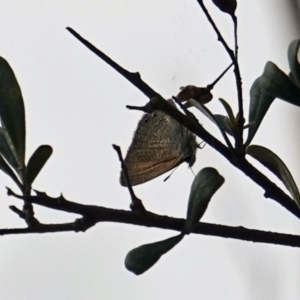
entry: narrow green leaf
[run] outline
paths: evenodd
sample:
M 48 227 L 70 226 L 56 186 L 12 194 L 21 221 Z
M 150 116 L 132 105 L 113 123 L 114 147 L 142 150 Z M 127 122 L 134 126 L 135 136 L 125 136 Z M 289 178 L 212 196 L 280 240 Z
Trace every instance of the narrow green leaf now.
M 15 152 L 13 152 L 14 148 L 12 145 L 12 143 L 5 129 L 0 127 L 0 152 L 1 154 L 12 167 L 18 172 L 18 171 L 20 167 L 16 159 L 16 157 L 17 157 Z
M 221 187 L 225 180 L 218 172 L 215 168 L 207 167 L 199 171 L 194 180 L 192 184 L 189 198 L 188 205 L 186 223 L 186 231 L 190 233 L 198 223 L 201 218 L 204 214 L 208 206 L 210 200 L 216 191 Z
M 0 169 L 12 179 L 17 185 L 20 189 L 21 191 L 22 189 L 22 185 L 21 183 L 14 172 L 6 162 L 2 156 L 0 154 Z
M 226 116 L 221 115 L 217 114 L 213 114 L 214 117 L 225 132 L 232 136 L 236 135 L 235 134 L 233 129 L 232 126 L 230 119 Z
M 251 145 L 246 149 L 246 153 L 248 154 L 257 160 L 267 168 L 279 178 L 284 184 L 297 204 L 300 209 L 300 196 L 299 191 L 295 182 L 290 172 L 282 160 L 274 153 L 270 150 L 264 147 L 256 145 Z
M 169 251 L 183 239 L 184 233 L 179 235 L 175 236 L 165 240 L 149 244 L 145 244 L 130 251 L 126 256 L 125 261 L 125 265 L 127 269 L 137 275 L 139 275 L 143 273 L 152 267 L 160 258 L 163 255 Z
M 277 98 L 281 99 L 297 106 L 300 106 L 300 90 L 288 76 L 282 71 L 272 62 L 267 62 L 263 74 L 260 78 L 260 83 L 262 88 L 266 90 L 268 93 Z
M 203 114 L 213 122 L 216 124 L 220 131 L 223 137 L 226 142 L 227 146 L 232 148 L 232 146 L 226 134 L 226 133 L 221 124 L 219 124 L 218 119 L 210 112 L 208 108 L 194 100 L 195 99 L 191 99 L 190 101 L 191 105 L 192 105 L 202 112 Z
M 23 100 L 20 88 L 17 81 L 13 71 L 7 62 L 4 58 L 0 57 L 0 116 L 2 125 L 7 131 L 11 139 L 13 145 L 17 154 L 18 161 L 21 168 L 24 166 L 25 150 L 25 113 Z
M 251 125 L 248 132 L 248 137 L 245 144 L 246 146 L 250 144 L 260 125 L 270 106 L 275 99 L 276 98 L 266 92 L 261 86 L 261 76 L 254 81 L 254 82 L 250 90 L 250 101 L 249 118 L 249 122 Z
M 236 120 L 235 122 L 235 118 L 231 107 L 224 99 L 220 98 L 219 99 L 219 100 L 224 107 L 231 122 L 231 124 L 235 124 Z
M 296 39 L 290 43 L 288 50 L 288 59 L 289 65 L 291 72 L 292 76 L 289 77 L 293 80 L 293 81 L 299 88 L 300 84 L 300 65 L 298 60 L 298 56 L 300 41 L 300 39 Z
M 190 103 L 199 110 L 209 119 L 217 125 L 218 125 L 214 117 L 213 118 L 213 114 L 203 105 L 202 105 L 198 102 L 192 99 L 191 98 Z
M 38 147 L 29 160 L 26 169 L 26 185 L 30 188 L 32 184 L 36 177 L 39 173 L 51 155 L 53 151 L 51 146 L 47 145 L 43 145 L 39 147 Z

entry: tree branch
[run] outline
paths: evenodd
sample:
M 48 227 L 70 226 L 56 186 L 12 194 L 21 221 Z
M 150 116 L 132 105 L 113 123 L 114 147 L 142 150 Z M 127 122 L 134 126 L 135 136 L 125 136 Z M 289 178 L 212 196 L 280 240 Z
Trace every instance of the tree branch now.
M 56 198 L 52 198 L 43 193 L 37 192 L 37 196 L 22 196 L 14 193 L 8 188 L 8 194 L 22 200 L 53 209 L 70 213 L 80 214 L 83 218 L 78 220 L 74 223 L 58 224 L 41 224 L 35 228 L 4 229 L 0 229 L 0 235 L 10 234 L 31 233 L 40 233 L 66 231 L 84 231 L 99 222 L 114 222 L 173 230 L 181 232 L 185 226 L 185 219 L 174 218 L 155 214 L 150 212 L 141 212 L 120 210 L 91 205 L 84 205 L 69 201 L 62 196 Z M 295 247 L 300 247 L 300 236 L 255 230 L 242 227 L 235 227 L 201 222 L 193 230 L 192 234 L 200 234 L 255 242 L 288 246 Z M 80 227 L 82 222 L 84 226 Z
M 24 228 L 16 228 L 0 229 L 0 234 L 1 236 L 6 235 L 20 234 L 37 233 L 50 233 L 63 232 L 67 232 L 74 231 L 72 232 L 86 231 L 84 230 L 79 230 L 76 226 L 74 222 L 70 223 L 56 224 L 40 224 L 36 226 Z
M 119 65 L 110 58 L 104 53 L 100 50 L 98 49 L 88 41 L 79 35 L 76 31 L 69 27 L 65 28 L 89 49 L 119 73 L 125 78 L 128 80 L 141 91 L 149 98 L 155 97 L 154 96 L 159 93 L 155 91 L 143 81 L 142 82 L 141 77 L 138 72 L 134 73 L 128 71 Z

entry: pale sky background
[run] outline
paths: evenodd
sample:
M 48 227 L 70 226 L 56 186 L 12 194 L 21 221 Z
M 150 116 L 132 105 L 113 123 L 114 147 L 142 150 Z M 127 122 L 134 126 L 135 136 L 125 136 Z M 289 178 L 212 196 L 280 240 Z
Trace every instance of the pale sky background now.
M 53 155 L 35 182 L 34 188 L 55 197 L 62 193 L 69 200 L 127 210 L 130 202 L 128 191 L 119 185 L 120 162 L 111 146 L 115 142 L 126 153 L 141 112 L 126 110 L 126 105 L 144 105 L 147 101 L 145 96 L 76 40 L 66 29 L 68 25 L 130 71 L 139 71 L 146 82 L 166 98 L 178 93 L 179 87 L 189 84 L 205 86 L 214 80 L 230 63 L 228 56 L 219 42 L 196 1 L 115 1 L 23 1 L 1 0 L 0 5 L 0 53 L 12 66 L 22 90 L 26 108 L 27 128 L 27 159 L 40 144 L 50 144 L 54 149 Z M 0 276 L 1 299 L 9 300 L 22 299 L 108 299 L 152 300 L 161 299 L 300 299 L 299 275 L 300 249 L 287 247 L 261 244 L 197 235 L 188 236 L 146 273 L 138 278 L 124 268 L 124 259 L 128 251 L 140 245 L 157 241 L 176 235 L 171 231 L 104 222 L 83 233 L 36 234 L 1 237 Z M 197 152 L 197 161 L 193 169 L 195 173 L 207 166 L 215 167 L 227 180 L 213 199 L 202 221 L 206 222 L 296 234 L 300 233 L 300 221 L 273 201 L 263 197 L 263 191 L 208 146 Z M 280 0 L 238 1 L 240 61 L 246 110 L 248 105 L 250 84 L 262 73 L 265 64 L 269 59 L 287 72 L 287 47 L 292 40 L 300 37 L 286 1 Z M 278 100 L 272 106 L 253 142 L 270 148 L 284 160 L 299 185 L 300 180 L 299 149 L 295 136 L 299 136 L 299 109 Z M 142 199 L 147 209 L 155 213 L 177 217 L 185 217 L 186 207 L 193 176 L 186 165 L 181 165 L 166 183 L 163 176 L 135 188 L 137 196 Z M 5 186 L 18 189 L 2 172 L 0 178 L 0 228 L 24 227 L 25 223 L 8 209 L 9 205 L 22 205 L 19 201 L 7 196 Z M 234 78 L 231 71 L 217 86 L 213 92 L 215 99 L 207 106 L 215 113 L 225 113 L 216 99 L 222 96 L 236 109 L 237 105 Z M 205 1 L 221 31 L 231 46 L 233 41 L 232 25 L 229 16 L 221 13 L 209 1 Z M 41 222 L 72 222 L 77 216 L 35 207 L 36 215 Z M 201 114 L 193 110 L 207 130 L 219 136 L 218 130 Z M 275 182 L 282 186 L 274 176 L 270 176 Z

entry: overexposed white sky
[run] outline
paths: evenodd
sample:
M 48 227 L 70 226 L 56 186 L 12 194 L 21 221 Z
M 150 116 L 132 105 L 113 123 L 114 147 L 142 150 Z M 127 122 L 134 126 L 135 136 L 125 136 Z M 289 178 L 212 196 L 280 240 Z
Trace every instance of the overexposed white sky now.
M 230 63 L 228 56 L 219 42 L 196 1 L 132 1 L 13 1 L 3 0 L 0 4 L 0 55 L 8 60 L 16 75 L 22 90 L 25 103 L 27 124 L 27 159 L 40 144 L 50 144 L 55 151 L 35 182 L 34 188 L 55 197 L 62 193 L 69 200 L 127 210 L 130 202 L 128 191 L 119 185 L 120 164 L 112 144 L 120 144 L 125 155 L 141 113 L 127 110 L 126 105 L 144 105 L 148 100 L 144 95 L 76 40 L 65 28 L 69 26 L 130 71 L 139 71 L 146 82 L 166 98 L 178 93 L 179 87 L 189 84 L 205 86 L 214 80 Z M 1 237 L 0 276 L 1 299 L 21 299 L 131 299 L 155 300 L 160 299 L 299 299 L 299 249 L 270 245 L 266 245 L 198 235 L 188 236 L 146 273 L 138 277 L 127 271 L 124 266 L 124 259 L 128 251 L 142 244 L 154 242 L 175 235 L 170 231 L 104 222 L 83 233 L 38 234 Z M 233 167 L 214 150 L 208 146 L 197 152 L 197 161 L 193 169 L 195 173 L 207 166 L 215 167 L 227 180 L 215 196 L 203 218 L 206 222 L 296 234 L 300 232 L 299 221 L 273 201 L 263 198 L 263 191 Z M 265 64 L 269 59 L 288 73 L 287 45 L 298 36 L 285 0 L 239 1 L 237 12 L 239 23 L 240 62 L 246 111 L 252 82 L 262 73 Z M 299 158 L 299 144 L 294 144 L 299 124 L 299 109 L 279 101 L 275 101 L 253 142 L 274 150 L 288 165 L 296 181 L 300 183 Z M 147 209 L 156 213 L 184 218 L 193 175 L 186 165 L 181 165 L 166 183 L 163 176 L 135 188 Z M 0 228 L 24 227 L 25 223 L 8 209 L 9 205 L 22 205 L 19 201 L 7 196 L 5 186 L 18 190 L 2 172 L 0 178 Z M 225 113 L 216 99 L 221 97 L 227 100 L 236 111 L 237 104 L 234 80 L 231 72 L 213 90 L 215 98 L 208 106 L 214 113 Z M 232 26 L 229 16 L 221 13 L 209 1 L 205 1 L 228 43 L 232 45 L 233 39 Z M 74 220 L 77 216 L 36 207 L 36 216 L 42 222 L 66 222 Z M 206 129 L 222 138 L 215 127 L 201 114 L 193 110 Z M 281 186 L 274 176 L 269 176 Z

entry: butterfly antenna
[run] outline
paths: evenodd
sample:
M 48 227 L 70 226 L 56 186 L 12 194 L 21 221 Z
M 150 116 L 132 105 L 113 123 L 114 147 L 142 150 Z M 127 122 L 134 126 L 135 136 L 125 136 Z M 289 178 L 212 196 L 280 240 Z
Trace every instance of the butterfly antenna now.
M 208 90 L 212 90 L 215 85 L 226 73 L 231 67 L 233 64 L 232 62 L 222 73 L 214 82 L 208 85 L 206 89 Z
M 177 169 L 179 165 L 170 173 L 171 174 L 167 176 L 163 181 L 166 182 Z
M 190 169 L 192 173 L 194 176 L 195 178 L 195 174 L 192 168 L 190 166 Z

